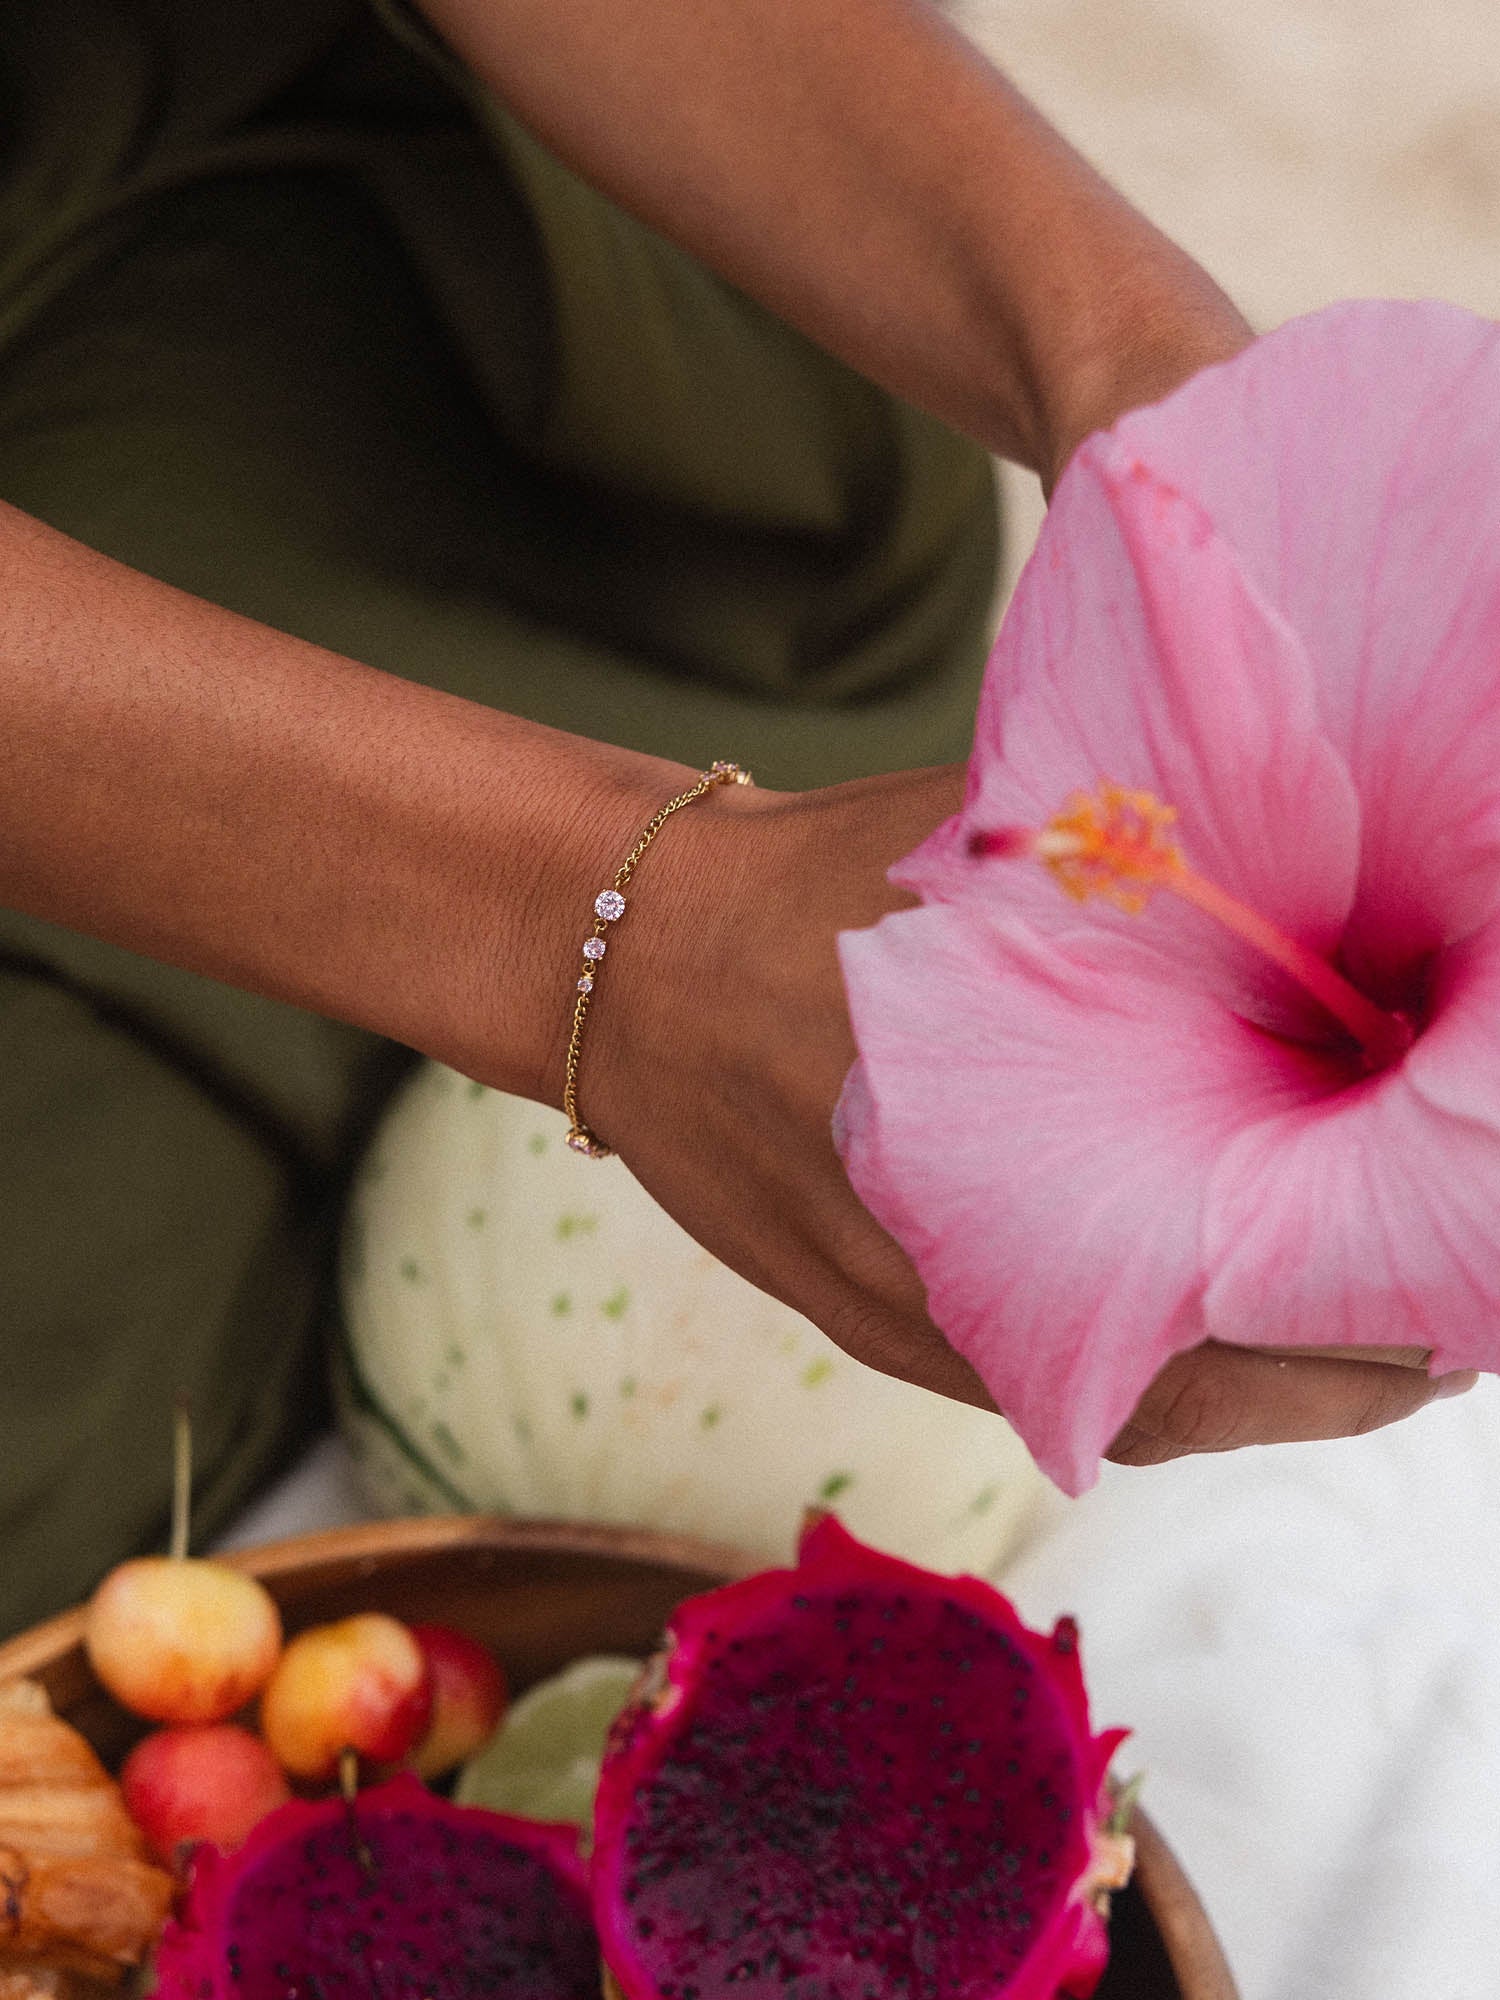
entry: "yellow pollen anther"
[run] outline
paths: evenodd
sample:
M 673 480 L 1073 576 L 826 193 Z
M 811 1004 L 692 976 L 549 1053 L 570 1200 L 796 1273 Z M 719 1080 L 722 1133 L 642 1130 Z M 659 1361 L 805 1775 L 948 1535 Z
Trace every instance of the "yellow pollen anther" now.
M 1176 822 L 1177 812 L 1151 794 L 1102 782 L 1096 792 L 1074 792 L 1066 807 L 1033 838 L 1032 851 L 1047 867 L 1064 892 L 1079 902 L 1099 895 L 1131 915 L 1143 911 L 1154 888 L 1178 882 L 1184 870 L 1182 852 L 1167 830 Z
M 1414 1040 L 1414 1027 L 1404 1015 L 1385 1011 L 1352 985 L 1331 961 L 1189 866 L 1171 832 L 1177 813 L 1154 795 L 1101 781 L 1095 792 L 1075 792 L 1063 810 L 1037 832 L 1019 825 L 976 831 L 969 838 L 970 855 L 1015 860 L 1027 855 L 1043 862 L 1066 894 L 1080 902 L 1099 895 L 1128 914 L 1140 914 L 1156 888 L 1165 888 L 1231 933 L 1302 986 L 1361 1047 L 1370 1069 L 1399 1060 Z

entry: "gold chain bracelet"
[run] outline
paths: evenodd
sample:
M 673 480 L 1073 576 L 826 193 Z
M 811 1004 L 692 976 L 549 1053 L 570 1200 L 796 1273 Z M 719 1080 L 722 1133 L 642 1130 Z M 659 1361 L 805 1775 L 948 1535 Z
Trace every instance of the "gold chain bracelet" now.
M 591 935 L 582 942 L 583 967 L 576 983 L 571 1035 L 567 1052 L 563 1109 L 571 1124 L 565 1140 L 571 1149 L 594 1158 L 610 1157 L 612 1150 L 580 1119 L 577 1088 L 583 1030 L 595 985 L 607 948 L 606 931 L 623 916 L 626 906 L 625 890 L 645 851 L 670 816 L 723 784 L 749 785 L 754 782 L 749 772 L 733 762 L 718 760 L 689 789 L 671 799 L 655 813 L 616 872 L 611 886 L 601 891 L 594 901 L 595 922 Z

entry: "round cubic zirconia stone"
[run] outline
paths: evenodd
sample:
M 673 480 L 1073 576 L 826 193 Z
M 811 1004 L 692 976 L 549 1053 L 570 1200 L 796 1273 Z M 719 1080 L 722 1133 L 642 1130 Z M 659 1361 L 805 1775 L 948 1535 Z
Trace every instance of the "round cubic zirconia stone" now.
M 611 888 L 600 893 L 596 898 L 594 906 L 597 915 L 605 921 L 616 921 L 623 913 L 625 906 L 625 899 L 619 891 Z
M 586 973 L 577 980 L 577 990 L 581 993 L 588 993 L 592 991 L 594 983 L 593 975 Z
M 606 951 L 606 941 L 599 937 L 589 937 L 584 942 L 582 947 L 585 958 L 592 961 L 602 959 Z
M 595 1138 L 584 1129 L 576 1127 L 566 1135 L 566 1144 L 574 1151 L 592 1158 L 604 1158 L 612 1156 L 612 1148 Z

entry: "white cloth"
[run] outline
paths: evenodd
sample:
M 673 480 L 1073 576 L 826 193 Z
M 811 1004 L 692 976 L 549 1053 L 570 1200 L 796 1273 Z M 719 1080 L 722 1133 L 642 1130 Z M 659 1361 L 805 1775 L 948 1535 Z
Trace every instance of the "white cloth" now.
M 1245 1451 L 1132 1472 L 1108 1467 L 1097 1490 L 1057 1510 L 1005 1584 L 1029 1623 L 1077 1612 L 1095 1723 L 1133 1727 L 1116 1769 L 1145 1771 L 1143 1802 L 1187 1869 L 1221 1939 L 1245 2000 L 1498 2000 L 1500 1982 L 1500 1382 L 1486 1377 L 1471 1393 L 1362 1440 Z
M 215 1552 L 257 1547 L 267 1542 L 371 1519 L 371 1512 L 356 1482 L 352 1457 L 339 1436 L 330 1434 L 316 1442 L 294 1468 L 245 1510 L 216 1545 Z
M 1246 2000 L 1500 2000 L 1500 1381 L 1486 1379 L 1470 1394 L 1361 1441 L 1247 1451 L 1132 1472 L 1109 1467 L 1094 1493 L 1050 1507 L 1026 1553 L 1002 1581 L 1028 1622 L 1045 1626 L 1064 1610 L 1079 1615 L 1094 1722 L 1133 1728 L 1116 1769 L 1145 1771 L 1144 1802 L 1202 1897 Z M 329 1438 L 227 1538 L 239 1546 L 363 1516 L 343 1446 Z

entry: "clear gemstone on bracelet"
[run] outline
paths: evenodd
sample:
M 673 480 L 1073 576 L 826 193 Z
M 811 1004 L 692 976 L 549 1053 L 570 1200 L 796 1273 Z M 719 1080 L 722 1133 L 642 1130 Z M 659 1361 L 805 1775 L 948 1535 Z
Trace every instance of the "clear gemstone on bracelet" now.
M 591 936 L 584 941 L 582 949 L 585 958 L 592 961 L 602 959 L 606 951 L 606 941 L 600 937 Z
M 611 888 L 602 892 L 596 897 L 594 907 L 597 915 L 605 921 L 616 921 L 623 913 L 625 906 L 625 898 L 618 890 Z
M 613 1149 L 598 1139 L 584 1127 L 575 1126 L 566 1134 L 566 1143 L 570 1149 L 583 1155 L 594 1158 L 606 1158 L 612 1156 Z
M 593 989 L 594 981 L 592 974 L 586 973 L 577 980 L 577 991 L 584 994 L 590 993 Z

